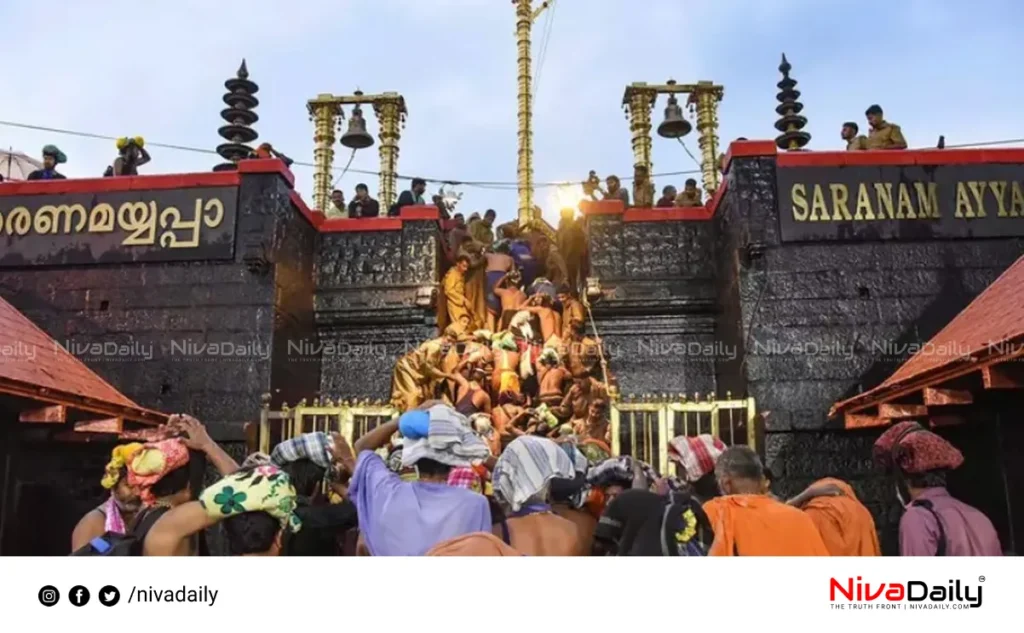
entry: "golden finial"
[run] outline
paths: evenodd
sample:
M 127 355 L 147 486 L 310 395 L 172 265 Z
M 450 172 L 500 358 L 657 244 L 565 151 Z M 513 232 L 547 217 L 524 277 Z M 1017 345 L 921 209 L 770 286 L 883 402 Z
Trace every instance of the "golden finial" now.
M 726 399 L 728 400 L 732 400 L 732 392 L 727 390 L 726 393 Z
M 287 403 L 288 402 L 282 402 L 281 407 L 281 412 L 285 412 L 289 411 L 289 407 Z
M 303 398 L 298 402 L 297 407 L 303 407 L 307 406 L 307 398 Z
M 262 409 L 269 409 L 272 398 L 272 395 L 269 393 L 264 393 L 260 395 L 261 404 Z
M 341 406 L 345 408 L 350 408 L 351 406 L 351 402 L 347 399 L 345 399 L 341 401 Z
M 668 394 L 663 392 L 661 395 L 661 400 L 662 402 L 666 402 L 669 400 L 669 396 Z
M 700 402 L 701 398 L 701 396 L 699 392 L 694 392 L 694 396 L 693 397 L 695 402 Z
M 313 406 L 319 408 L 321 405 L 321 398 L 318 394 L 313 400 Z
M 335 401 L 329 396 L 325 398 L 324 402 L 324 406 L 328 408 L 331 408 L 335 407 Z
M 628 401 L 632 401 L 636 398 L 635 394 L 631 393 L 629 393 L 626 397 L 626 398 Z
M 373 402 L 373 406 L 375 407 L 379 407 L 382 406 L 383 403 L 381 399 L 375 399 Z

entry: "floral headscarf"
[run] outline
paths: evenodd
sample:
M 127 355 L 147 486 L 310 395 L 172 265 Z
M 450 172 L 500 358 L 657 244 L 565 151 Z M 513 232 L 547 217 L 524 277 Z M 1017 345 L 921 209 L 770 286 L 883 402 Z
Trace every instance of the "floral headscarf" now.
M 105 473 L 101 481 L 102 488 L 109 490 L 112 489 L 119 483 L 121 476 L 121 469 L 127 465 L 144 446 L 140 443 L 130 443 L 117 446 L 112 450 L 110 460 L 105 467 Z
M 150 488 L 169 473 L 189 463 L 189 452 L 182 440 L 174 438 L 152 443 L 146 443 L 130 462 L 128 470 L 129 483 L 139 487 L 143 503 L 148 506 L 153 505 L 156 500 Z
M 294 513 L 296 506 L 296 492 L 287 474 L 272 465 L 262 465 L 249 470 L 242 470 L 227 476 L 204 490 L 199 500 L 209 517 L 219 520 L 237 514 L 248 512 L 265 512 L 278 519 L 282 527 L 291 532 L 298 532 L 301 528 L 301 521 Z

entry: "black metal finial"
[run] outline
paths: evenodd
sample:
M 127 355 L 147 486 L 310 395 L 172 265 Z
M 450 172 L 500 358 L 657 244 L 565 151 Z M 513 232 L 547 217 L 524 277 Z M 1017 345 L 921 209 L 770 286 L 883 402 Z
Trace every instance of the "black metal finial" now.
M 778 104 L 776 111 L 780 116 L 775 125 L 776 129 L 782 133 L 775 140 L 777 146 L 784 150 L 798 150 L 807 145 L 811 138 L 809 133 L 802 131 L 807 123 L 806 117 L 800 115 L 804 105 L 798 100 L 801 93 L 795 89 L 797 81 L 789 77 L 789 73 L 792 68 L 784 53 L 779 68 L 783 78 L 776 84 L 780 91 L 777 95 Z
M 216 152 L 227 161 L 214 167 L 214 171 L 224 171 L 236 169 L 237 161 L 248 156 L 253 150 L 248 144 L 258 139 L 258 133 L 251 127 L 259 118 L 255 110 L 260 101 L 253 95 L 259 90 L 258 85 L 248 79 L 249 75 L 245 59 L 243 59 L 235 77 L 228 79 L 224 84 L 227 91 L 222 100 L 229 107 L 221 111 L 221 116 L 228 124 L 219 128 L 218 134 L 228 142 L 217 145 Z

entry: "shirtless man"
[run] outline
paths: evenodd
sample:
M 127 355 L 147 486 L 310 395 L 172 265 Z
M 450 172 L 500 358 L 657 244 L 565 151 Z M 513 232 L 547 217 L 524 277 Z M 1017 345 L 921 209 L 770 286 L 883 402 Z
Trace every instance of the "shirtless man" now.
M 503 309 L 503 302 L 495 292 L 495 288 L 506 275 L 514 270 L 515 264 L 509 250 L 509 245 L 507 241 L 500 241 L 494 245 L 492 250 L 485 253 L 486 263 L 485 273 L 486 277 L 487 321 L 486 327 L 492 331 L 496 330 L 498 319 Z
M 608 401 L 602 398 L 597 398 L 590 401 L 584 418 L 577 418 L 572 421 L 574 433 L 581 439 L 595 439 L 610 444 L 610 425 L 607 417 Z
M 584 332 L 584 324 L 574 320 L 568 329 L 570 333 L 569 338 L 562 341 L 565 352 L 565 364 L 573 376 L 581 374 L 593 374 L 600 363 L 600 341 L 586 336 Z
M 465 416 L 470 417 L 478 413 L 491 413 L 491 397 L 482 385 L 488 374 L 482 367 L 468 365 L 464 359 L 459 365 L 453 376 L 457 385 L 454 409 Z
M 510 334 L 507 334 L 494 343 L 492 352 L 494 361 L 491 384 L 491 393 L 500 394 L 504 392 L 521 393 L 519 378 L 519 367 L 521 355 L 515 340 Z
M 564 395 L 564 385 L 571 377 L 567 369 L 562 365 L 556 351 L 549 348 L 542 353 L 538 361 L 539 401 L 553 408 L 561 405 Z
M 503 330 L 508 328 L 512 318 L 520 308 L 527 300 L 526 294 L 520 289 L 521 277 L 517 271 L 513 270 L 501 278 L 494 286 L 494 293 L 500 300 L 501 311 L 500 326 L 496 330 Z
M 538 315 L 542 338 L 546 346 L 550 344 L 559 345 L 558 339 L 561 332 L 561 315 L 554 309 L 551 297 L 546 294 L 539 293 L 528 299 L 527 303 L 520 308 L 521 309 Z
M 560 409 L 568 414 L 571 419 L 586 418 L 590 403 L 597 400 L 606 400 L 608 396 L 606 385 L 587 374 L 573 374 L 574 383 L 563 399 Z
M 524 406 L 525 398 L 518 394 L 502 393 L 499 397 L 499 405 L 492 410 L 492 418 L 495 431 L 500 437 L 501 450 L 517 437 L 526 433 L 522 428 L 530 415 L 528 410 Z

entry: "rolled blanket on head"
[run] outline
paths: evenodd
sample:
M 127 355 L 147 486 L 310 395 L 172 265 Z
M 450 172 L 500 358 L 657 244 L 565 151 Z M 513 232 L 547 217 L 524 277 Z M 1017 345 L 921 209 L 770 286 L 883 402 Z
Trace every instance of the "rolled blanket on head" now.
M 102 487 L 108 490 L 113 489 L 118 483 L 122 477 L 121 469 L 126 467 L 132 460 L 145 446 L 140 443 L 131 443 L 117 446 L 112 450 L 110 460 L 104 470 L 104 476 L 101 481 Z
M 474 339 L 478 342 L 487 344 L 491 342 L 493 334 L 490 330 L 480 329 L 481 330 L 476 330 L 473 334 Z
M 436 405 L 427 410 L 429 417 L 429 429 L 426 437 L 417 439 L 403 438 L 402 466 L 413 466 L 419 459 L 427 458 L 451 466 L 470 466 L 473 461 L 486 459 L 491 453 L 486 443 L 475 434 L 471 427 L 468 419 L 447 405 Z
M 181 439 L 174 438 L 146 444 L 137 452 L 128 467 L 129 484 L 139 487 L 141 500 L 145 505 L 150 506 L 157 501 L 150 488 L 169 473 L 188 464 L 190 459 L 188 449 Z
M 913 421 L 905 421 L 891 427 L 877 439 L 873 447 L 873 454 L 877 463 L 889 471 L 896 466 L 904 473 L 914 475 L 923 474 L 931 471 L 954 470 L 963 464 L 964 458 L 961 452 L 946 440 Z
M 575 478 L 575 468 L 566 453 L 554 441 L 534 436 L 521 436 L 510 443 L 498 459 L 492 474 L 494 490 L 514 512 L 518 512 L 525 503 L 545 490 L 551 480 L 555 478 L 570 479 Z
M 515 329 L 519 331 L 522 337 L 528 340 L 533 340 L 534 336 L 531 323 L 532 313 L 524 310 L 518 312 L 513 316 L 509 325 L 509 329 Z
M 493 422 L 491 416 L 486 413 L 475 413 L 470 418 L 470 422 L 474 431 L 483 438 L 490 439 L 494 434 Z
M 702 434 L 695 437 L 679 436 L 670 440 L 668 454 L 669 458 L 683 466 L 687 480 L 691 483 L 696 482 L 709 473 L 713 472 L 718 458 L 726 449 L 723 442 L 709 434 Z
M 198 499 L 209 517 L 219 520 L 241 513 L 252 512 L 265 512 L 278 520 L 283 528 L 294 533 L 301 529 L 301 521 L 294 513 L 297 503 L 296 492 L 287 474 L 272 464 L 245 470 L 241 470 L 225 477 L 204 490 Z
M 650 487 L 659 477 L 650 465 L 626 455 L 610 458 L 595 465 L 588 471 L 587 480 L 592 485 L 598 486 L 621 485 L 628 487 L 632 484 L 634 476 L 634 466 L 638 465 L 646 480 L 646 487 Z
M 533 414 L 540 422 L 553 429 L 559 427 L 559 420 L 551 411 L 549 407 L 546 404 L 542 404 L 534 409 Z
M 275 465 L 280 466 L 303 459 L 308 459 L 318 466 L 330 470 L 333 464 L 333 459 L 331 451 L 333 447 L 333 439 L 324 432 L 314 432 L 300 435 L 292 439 L 282 442 L 275 447 L 271 454 L 271 460 Z
M 507 331 L 496 333 L 492 339 L 492 348 L 505 351 L 518 351 L 518 346 L 512 333 Z
M 607 459 L 611 456 L 611 448 L 603 441 L 591 438 L 587 438 L 579 442 L 579 450 L 584 453 L 591 465 L 599 463 Z

